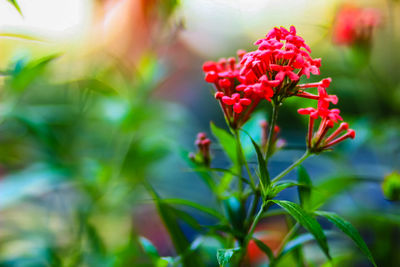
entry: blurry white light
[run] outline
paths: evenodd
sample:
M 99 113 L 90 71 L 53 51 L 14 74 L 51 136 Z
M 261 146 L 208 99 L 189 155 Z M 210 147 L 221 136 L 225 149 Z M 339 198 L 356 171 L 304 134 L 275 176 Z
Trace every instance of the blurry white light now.
M 0 3 L 0 33 L 13 33 L 28 34 L 52 40 L 67 40 L 81 38 L 87 30 L 90 23 L 91 0 L 19 0 L 17 1 L 21 8 L 23 15 L 22 17 L 8 1 L 2 0 Z

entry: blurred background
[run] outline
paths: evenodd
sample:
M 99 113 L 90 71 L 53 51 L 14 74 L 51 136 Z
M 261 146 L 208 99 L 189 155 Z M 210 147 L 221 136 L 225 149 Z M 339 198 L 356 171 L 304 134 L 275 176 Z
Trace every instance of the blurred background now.
M 400 259 L 400 209 L 400 74 L 400 2 L 396 0 L 342 1 L 280 0 L 69 0 L 0 0 L 0 266 L 155 266 L 153 259 L 142 250 L 149 240 L 166 259 L 175 255 L 171 240 L 159 217 L 150 192 L 164 198 L 183 198 L 212 207 L 215 203 L 208 188 L 197 175 L 190 171 L 186 160 L 187 152 L 195 150 L 194 141 L 197 131 L 209 132 L 209 121 L 224 127 L 224 117 L 212 95 L 212 87 L 203 80 L 202 65 L 204 61 L 233 56 L 238 49 L 254 50 L 253 42 L 262 37 L 273 27 L 294 25 L 313 50 L 312 57 L 322 58 L 321 76 L 310 78 L 316 81 L 328 76 L 333 79 L 329 93 L 338 95 L 343 116 L 357 132 L 357 139 L 343 143 L 333 151 L 307 160 L 305 166 L 314 181 L 333 195 L 324 209 L 334 210 L 353 223 L 366 240 L 379 266 L 398 266 Z M 287 146 L 271 159 L 271 173 L 278 173 L 304 152 L 307 122 L 297 114 L 297 108 L 313 103 L 303 99 L 289 99 L 283 108 L 278 121 Z M 332 239 L 332 251 L 340 266 L 371 266 L 348 239 Z M 208 239 L 199 245 L 199 252 L 208 266 L 217 266 L 215 251 L 220 245 L 218 240 Z M 273 244 L 288 231 L 278 219 L 263 221 L 260 228 L 276 233 L 264 240 Z M 197 240 L 201 232 L 187 220 L 178 222 L 189 242 Z M 311 244 L 305 248 L 313 267 L 323 265 L 323 255 Z M 257 122 L 266 116 L 261 112 L 247 125 L 258 140 L 262 134 Z M 189 209 L 183 211 L 202 224 L 213 224 L 213 219 Z M 215 164 L 223 165 L 227 163 L 218 146 L 211 146 Z M 251 251 L 254 266 L 263 266 L 263 255 L 254 247 Z M 297 193 L 288 191 L 283 197 L 295 199 Z

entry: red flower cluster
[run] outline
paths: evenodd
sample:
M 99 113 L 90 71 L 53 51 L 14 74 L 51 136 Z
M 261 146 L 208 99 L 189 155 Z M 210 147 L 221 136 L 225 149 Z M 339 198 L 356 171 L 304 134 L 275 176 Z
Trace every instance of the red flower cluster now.
M 333 33 L 334 43 L 341 45 L 352 45 L 355 43 L 367 43 L 371 40 L 374 28 L 375 28 L 379 25 L 381 17 L 380 13 L 376 10 L 371 8 L 361 8 L 350 5 L 344 5 L 339 11 L 336 17 L 336 21 L 334 27 Z
M 310 127 L 308 139 L 308 147 L 314 152 L 319 152 L 349 137 L 354 138 L 354 131 L 347 129 L 346 124 L 342 124 L 331 136 L 325 139 L 327 132 L 338 120 L 342 120 L 337 109 L 329 110 L 329 103 L 337 104 L 338 100 L 335 95 L 328 95 L 326 88 L 331 84 L 331 79 L 327 78 L 315 83 L 298 84 L 302 76 L 309 78 L 311 74 L 316 75 L 320 74 L 321 59 L 314 59 L 310 57 L 311 50 L 302 37 L 297 35 L 295 27 L 291 26 L 289 31 L 282 27 L 273 29 L 262 39 L 255 42 L 259 49 L 247 53 L 242 50 L 238 51 L 239 63 L 233 58 L 221 59 L 217 62 L 206 62 L 203 66 L 206 81 L 214 84 L 216 90 L 215 97 L 219 101 L 226 118 L 232 128 L 238 129 L 249 119 L 252 113 L 262 99 L 272 102 L 276 105 L 280 105 L 286 97 L 295 96 L 318 100 L 318 109 L 310 108 L 300 109 L 298 113 L 310 115 Z M 314 137 L 313 132 L 314 120 L 321 117 L 322 121 L 318 131 Z M 309 88 L 318 88 L 318 96 L 305 91 Z M 346 130 L 345 136 L 332 140 Z
M 310 55 L 311 51 L 309 47 L 301 37 L 297 35 L 295 27 L 293 26 L 288 30 L 284 28 L 275 28 L 268 33 L 266 37 L 255 42 L 259 49 L 246 53 L 242 50 L 237 53 L 240 61 L 238 64 L 235 58 L 222 59 L 218 62 L 207 62 L 203 64 L 203 69 L 206 74 L 205 79 L 208 83 L 213 83 L 217 91 L 215 97 L 220 103 L 226 117 L 233 128 L 240 128 L 249 118 L 252 112 L 262 99 L 272 100 L 278 103 L 282 102 L 284 98 L 297 94 L 299 87 L 297 86 L 301 76 L 305 76 L 309 78 L 310 74 L 319 75 L 320 59 L 312 59 Z
M 314 95 L 307 92 L 301 91 L 299 92 L 298 96 L 318 100 L 318 105 L 317 109 L 311 107 L 307 108 L 302 108 L 298 110 L 298 113 L 304 115 L 309 115 L 309 126 L 307 138 L 307 146 L 310 151 L 316 153 L 322 152 L 324 150 L 329 149 L 334 145 L 348 138 L 355 138 L 355 131 L 348 128 L 348 124 L 344 122 L 328 137 L 326 138 L 327 133 L 339 121 L 343 120 L 340 115 L 340 109 L 329 109 L 330 103 L 337 104 L 338 98 L 334 95 L 328 95 L 326 91 L 326 87 L 329 86 L 331 79 L 323 79 L 320 83 L 308 84 L 307 87 L 314 86 L 318 88 L 318 95 Z M 321 121 L 318 129 L 316 133 L 314 133 L 314 124 L 316 119 L 321 118 Z M 338 136 L 345 132 L 342 136 L 338 137 Z

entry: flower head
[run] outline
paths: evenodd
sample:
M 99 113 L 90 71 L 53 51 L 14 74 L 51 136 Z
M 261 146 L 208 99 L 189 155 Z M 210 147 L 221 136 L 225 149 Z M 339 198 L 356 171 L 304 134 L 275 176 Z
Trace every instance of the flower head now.
M 291 26 L 289 30 L 282 27 L 273 29 L 263 38 L 256 41 L 258 49 L 247 53 L 242 50 L 238 50 L 239 63 L 235 58 L 221 59 L 217 62 L 208 61 L 204 63 L 203 68 L 206 81 L 213 84 L 216 90 L 215 98 L 219 100 L 222 109 L 231 127 L 235 129 L 240 128 L 250 117 L 253 111 L 257 106 L 261 100 L 282 102 L 284 98 L 295 95 L 304 87 L 298 84 L 302 76 L 309 78 L 310 74 L 319 75 L 320 59 L 312 59 L 310 55 L 311 50 L 302 37 L 298 36 L 295 27 Z

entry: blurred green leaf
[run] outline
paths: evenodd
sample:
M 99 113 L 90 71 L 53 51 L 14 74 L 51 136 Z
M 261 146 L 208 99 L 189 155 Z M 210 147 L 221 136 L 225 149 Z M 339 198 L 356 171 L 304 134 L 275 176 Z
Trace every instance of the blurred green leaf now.
M 151 257 L 151 258 L 156 259 L 160 258 L 159 254 L 156 247 L 151 243 L 151 241 L 146 238 L 141 236 L 140 238 L 139 236 L 139 242 L 141 245 L 145 253 Z
M 176 213 L 174 209 L 167 204 L 160 200 L 156 200 L 156 204 L 158 212 L 168 231 L 173 244 L 178 254 L 182 254 L 190 247 L 190 243 L 179 225 L 177 219 L 175 215 Z M 201 262 L 195 259 L 194 260 L 194 256 L 189 257 L 184 257 L 182 260 L 184 266 L 192 267 L 196 267 L 199 265 L 195 264 Z
M 233 228 L 240 233 L 243 231 L 244 223 L 246 217 L 246 213 L 245 208 L 241 202 L 237 197 L 233 196 L 232 196 L 223 201 L 224 206 L 227 214 L 227 216 Z
M 87 222 L 86 225 L 86 231 L 90 245 L 94 252 L 98 253 L 101 255 L 105 255 L 106 253 L 106 247 L 102 239 L 94 225 L 90 224 L 92 223 Z
M 253 238 L 253 240 L 259 249 L 263 251 L 268 257 L 270 261 L 270 263 L 274 261 L 275 259 L 273 252 L 268 246 L 261 241 L 255 238 Z
M 43 71 L 44 71 L 48 64 L 60 56 L 59 54 L 52 54 L 54 55 L 47 56 L 34 61 L 30 62 L 19 69 L 15 69 L 13 76 L 11 80 L 11 85 L 16 92 L 22 91 L 37 78 L 38 78 Z
M 23 15 L 19 6 L 16 0 L 6 0 L 10 3 L 11 3 L 20 14 L 21 16 Z
M 219 143 L 228 157 L 230 158 L 233 163 L 237 163 L 237 154 L 235 138 L 230 134 L 226 131 L 218 127 L 212 122 L 210 124 L 212 133 L 217 139 Z
M 227 265 L 232 259 L 234 255 L 238 253 L 240 250 L 240 248 L 234 248 L 230 249 L 218 249 L 217 254 L 217 259 L 220 266 L 223 267 Z
M 86 79 L 82 79 L 70 82 L 71 84 L 75 84 L 78 85 L 78 89 L 83 90 L 81 89 L 86 89 L 100 93 L 104 95 L 114 95 L 117 93 L 115 89 L 111 86 L 105 83 L 104 82 L 94 78 L 88 78 Z
M 206 207 L 202 205 L 188 200 L 182 199 L 163 199 L 162 201 L 169 204 L 173 204 L 186 206 L 190 207 L 207 214 L 212 216 L 220 220 L 225 220 L 225 218 L 218 212 L 210 208 Z
M 255 149 L 257 155 L 259 171 L 260 173 L 260 181 L 262 189 L 263 194 L 265 194 L 267 189 L 268 188 L 270 184 L 270 180 L 269 173 L 267 169 L 267 165 L 262 152 L 260 148 L 257 143 L 253 140 L 251 136 L 248 133 L 248 137 L 250 138 L 253 145 Z
M 28 35 L 19 33 L 15 33 L 1 32 L 0 35 L 0 37 L 13 38 L 26 40 L 31 41 L 40 42 L 44 42 L 44 40 L 37 37 L 35 37 Z
M 316 214 L 323 217 L 327 219 L 338 227 L 344 233 L 352 239 L 360 249 L 367 257 L 375 267 L 376 267 L 376 264 L 374 260 L 372 255 L 367 246 L 358 232 L 350 223 L 342 218 L 336 214 L 332 212 L 320 211 L 316 211 L 315 214 Z
M 309 188 L 309 186 L 307 185 L 296 182 L 291 182 L 286 181 L 279 183 L 273 187 L 273 195 L 276 195 L 282 191 L 288 188 L 293 187 L 304 187 Z
M 311 192 L 312 183 L 309 175 L 306 169 L 305 169 L 302 165 L 298 166 L 298 182 L 307 186 L 299 186 L 298 189 L 298 194 L 300 202 L 301 207 L 306 210 L 309 210 L 310 206 L 310 202 Z
M 174 212 L 177 219 L 179 219 L 183 221 L 195 230 L 200 231 L 204 229 L 197 221 L 196 219 L 186 212 L 173 207 L 170 207 Z
M 326 236 L 324 234 L 323 230 L 317 220 L 304 210 L 297 204 L 292 202 L 280 200 L 269 200 L 274 203 L 275 203 L 284 209 L 298 222 L 312 234 L 316 239 L 318 244 L 327 257 L 331 259 L 329 252 L 329 248 L 327 242 Z

